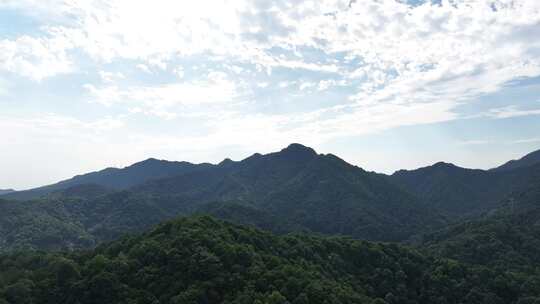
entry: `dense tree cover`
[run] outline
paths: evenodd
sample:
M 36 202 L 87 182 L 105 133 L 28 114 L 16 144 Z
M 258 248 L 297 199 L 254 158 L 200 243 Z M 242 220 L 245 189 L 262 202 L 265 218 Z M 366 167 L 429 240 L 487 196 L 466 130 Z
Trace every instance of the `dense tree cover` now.
M 425 235 L 422 245 L 435 254 L 453 258 L 467 263 L 520 273 L 527 275 L 540 275 L 540 178 L 536 183 L 530 184 L 527 190 L 520 193 L 516 193 L 501 207 L 488 213 L 481 217 L 469 220 L 456 224 L 437 232 Z
M 450 257 L 470 264 L 481 265 L 494 269 L 509 270 L 531 274 L 540 274 L 540 209 L 528 210 L 527 212 L 511 213 L 510 207 L 480 219 L 467 221 L 435 233 L 427 235 L 424 240 L 423 246 L 427 247 L 430 251 L 442 256 Z
M 388 178 L 399 186 L 423 200 L 440 212 L 453 218 L 474 216 L 499 207 L 502 202 L 516 193 L 520 193 L 529 188 L 531 184 L 537 184 L 540 179 L 540 163 L 523 163 L 518 166 L 497 170 L 481 170 L 461 168 L 451 164 L 441 162 L 431 166 L 409 171 L 401 169 Z
M 276 153 L 264 155 L 257 154 L 239 162 L 225 161 L 218 165 L 189 166 L 183 163 L 164 163 L 153 159 L 106 175 L 103 171 L 75 178 L 68 183 L 83 180 L 95 181 L 96 176 L 103 178 L 100 184 L 80 184 L 52 192 L 39 200 L 14 202 L 0 201 L 0 220 L 0 250 L 19 248 L 53 249 L 90 247 L 99 242 L 115 239 L 126 233 L 139 232 L 160 222 L 177 216 L 203 212 L 244 224 L 248 224 L 279 233 L 290 231 L 309 231 L 317 233 L 346 235 L 368 240 L 401 241 L 432 227 L 441 227 L 446 221 L 414 197 L 391 183 L 384 176 L 362 170 L 332 155 L 320 155 L 309 148 L 296 144 Z M 183 170 L 182 174 L 173 177 L 153 180 L 127 190 L 118 191 L 102 185 L 116 186 L 129 180 L 124 174 L 142 172 L 142 168 L 161 172 L 163 167 L 173 171 Z M 123 177 L 116 184 L 109 182 L 110 176 Z M 139 174 L 131 178 L 148 176 Z M 67 182 L 56 184 L 64 186 Z
M 50 201 L 22 202 L 4 201 L 0 200 L 0 251 L 10 250 L 35 249 L 37 248 L 45 250 L 64 249 L 86 247 L 90 247 L 96 245 L 95 238 L 85 228 L 82 223 L 72 218 L 70 212 L 66 210 L 64 202 Z
M 505 274 L 494 269 L 475 270 L 453 260 L 431 258 L 411 249 L 391 244 L 374 243 L 334 237 L 326 238 L 304 235 L 277 236 L 250 228 L 224 223 L 208 217 L 182 218 L 162 224 L 147 233 L 102 245 L 91 251 L 66 253 L 22 253 L 0 256 L 0 303 L 238 303 L 333 303 L 535 303 L 537 294 L 535 282 L 522 283 L 518 292 L 509 292 Z
M 478 273 L 494 271 L 499 275 L 493 279 L 499 287 L 505 289 L 507 294 L 520 295 L 523 299 L 518 303 L 539 303 L 537 298 L 540 294 L 540 179 L 534 179 L 526 185 L 527 189 L 519 193 L 513 193 L 509 199 L 500 208 L 493 210 L 479 218 L 472 219 L 456 224 L 437 232 L 426 235 L 419 247 L 423 251 L 438 256 L 455 259 L 463 263 Z
M 256 154 L 240 162 L 228 162 L 216 168 L 194 172 L 171 178 L 152 181 L 131 190 L 137 193 L 151 194 L 157 196 L 166 194 L 180 197 L 193 206 L 215 201 L 234 201 L 248 205 L 314 232 L 349 235 L 357 238 L 388 241 L 403 240 L 421 231 L 427 227 L 440 226 L 446 221 L 418 199 L 389 182 L 386 177 L 355 167 L 332 155 L 320 155 L 311 149 L 297 144 L 294 144 L 279 152 L 265 155 Z
M 82 183 L 51 191 L 41 199 L 29 201 L 0 200 L 0 252 L 5 252 L 0 258 L 0 304 L 31 303 L 336 303 L 493 303 L 540 304 L 540 165 L 525 163 L 512 169 L 486 171 L 465 169 L 442 163 L 414 171 L 396 173 L 392 178 L 357 168 L 332 155 L 318 155 L 311 149 L 298 145 L 292 145 L 283 151 L 266 155 L 256 154 L 240 162 L 227 160 L 218 165 L 193 166 L 150 160 L 134 166 L 137 178 L 147 178 L 143 171 L 163 165 L 173 177 L 147 181 L 127 190 L 119 191 L 99 183 Z M 446 213 L 463 216 L 486 210 L 482 216 L 461 220 L 444 229 L 447 219 L 427 208 L 427 203 Z M 388 243 L 375 243 L 337 237 L 324 237 L 320 234 L 349 236 L 359 239 L 392 241 L 415 240 L 414 248 Z M 139 233 L 179 215 L 186 217 L 164 223 L 141 235 L 118 238 L 127 233 Z M 246 226 L 238 226 L 194 214 L 207 214 Z M 97 172 L 74 180 L 93 178 L 104 172 Z M 125 175 L 121 182 L 130 181 Z M 442 229 L 428 234 L 434 228 Z
M 414 196 L 392 184 L 387 177 L 362 170 L 332 155 L 318 155 L 311 149 L 298 145 L 292 145 L 282 151 L 266 155 L 257 154 L 240 162 L 226 161 L 208 168 L 192 168 L 183 174 L 170 178 L 153 180 L 128 190 L 117 191 L 95 184 L 82 184 L 51 193 L 43 199 L 26 202 L 0 202 L 0 251 L 18 248 L 49 249 L 88 248 L 102 241 L 113 240 L 126 233 L 140 232 L 162 221 L 181 215 L 204 213 L 243 224 L 247 224 L 278 233 L 293 231 L 305 231 L 333 235 L 346 235 L 361 239 L 381 241 L 403 241 L 436 228 L 440 228 L 459 217 L 441 217 Z M 540 184 L 540 169 L 539 165 L 500 172 L 462 169 L 448 164 L 439 164 L 433 167 L 400 173 L 415 189 L 401 185 L 443 211 L 449 211 L 439 205 L 450 205 L 458 209 L 474 204 L 482 211 L 497 207 L 510 196 L 524 202 L 519 196 L 534 192 Z M 162 162 L 154 160 L 132 166 L 136 168 Z M 526 208 L 525 203 L 518 208 Z
M 0 200 L 0 251 L 6 251 L 26 249 L 39 250 L 55 250 L 85 248 L 90 248 L 103 241 L 113 240 L 127 233 L 140 232 L 162 221 L 185 213 L 182 209 L 182 204 L 176 199 L 159 198 L 159 200 L 126 192 L 116 192 L 112 194 L 89 199 L 78 196 L 55 196 L 44 199 L 25 202 Z

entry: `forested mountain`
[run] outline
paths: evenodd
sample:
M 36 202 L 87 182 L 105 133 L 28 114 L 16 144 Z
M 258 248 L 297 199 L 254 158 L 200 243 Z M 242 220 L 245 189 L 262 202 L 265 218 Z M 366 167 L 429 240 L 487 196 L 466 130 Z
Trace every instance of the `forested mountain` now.
M 196 207 L 207 202 L 218 201 L 231 201 L 240 202 L 316 232 L 349 235 L 365 239 L 386 240 L 402 240 L 428 227 L 442 224 L 443 219 L 421 201 L 390 183 L 384 176 L 365 171 L 344 161 L 333 155 L 319 155 L 313 149 L 297 144 L 293 144 L 279 152 L 264 155 L 256 154 L 240 162 L 233 162 L 214 168 L 189 173 L 168 179 L 154 180 L 131 189 L 134 193 L 158 196 L 168 195 L 180 198 L 187 204 Z
M 305 146 L 294 144 L 278 152 L 264 155 L 256 154 L 241 161 L 226 160 L 217 165 L 178 163 L 150 160 L 122 169 L 114 169 L 121 182 L 101 171 L 42 188 L 41 198 L 27 201 L 0 199 L 0 257 L 0 304 L 33 303 L 281 303 L 490 303 L 540 304 L 540 163 L 503 170 L 474 170 L 443 163 L 410 171 L 400 171 L 391 176 L 367 172 L 330 154 L 322 155 Z M 407 244 L 374 243 L 352 239 L 384 241 L 414 241 Z M 243 226 L 217 221 L 205 215 L 211 215 Z M 179 216 L 184 218 L 162 223 Z M 127 233 L 132 235 L 118 240 Z
M 454 216 L 468 216 L 491 210 L 498 207 L 507 200 L 511 198 L 514 193 L 521 193 L 540 177 L 540 163 L 534 165 L 505 170 L 483 170 L 462 168 L 451 164 L 441 162 L 431 166 L 409 171 L 401 169 L 389 177 L 394 183 L 425 201 L 440 212 Z
M 0 195 L 7 194 L 15 191 L 16 190 L 10 189 L 0 189 Z
M 8 199 L 13 199 L 22 200 L 35 199 L 51 193 L 56 192 L 76 186 L 91 184 L 117 190 L 122 190 L 148 181 L 154 179 L 169 177 L 210 167 L 213 165 L 207 164 L 201 164 L 197 165 L 186 162 L 174 162 L 150 158 L 122 169 L 114 168 L 109 168 L 99 171 L 81 175 L 50 185 L 24 191 L 13 192 L 1 197 Z
M 390 183 L 383 175 L 367 172 L 332 155 L 320 155 L 311 149 L 297 144 L 293 144 L 279 152 L 263 155 L 257 154 L 238 162 L 227 161 L 218 165 L 199 168 L 171 178 L 153 180 L 127 190 L 116 191 L 97 185 L 78 185 L 59 191 L 52 192 L 44 199 L 27 202 L 3 201 L 0 206 L 5 211 L 0 215 L 0 249 L 7 250 L 16 248 L 49 249 L 78 248 L 90 247 L 101 241 L 112 240 L 128 232 L 138 232 L 167 219 L 182 215 L 205 213 L 240 223 L 252 225 L 279 233 L 291 231 L 309 231 L 323 234 L 344 235 L 370 240 L 401 241 L 428 229 L 440 227 L 445 223 L 444 219 L 416 198 Z
M 517 212 L 509 206 L 498 210 L 493 214 L 487 215 L 481 218 L 460 223 L 432 234 L 425 235 L 423 246 L 438 255 L 456 259 L 466 263 L 487 266 L 491 268 L 509 270 L 529 274 L 540 275 L 540 208 L 531 209 L 526 212 Z
M 413 303 L 460 303 L 467 304 L 538 303 L 538 285 L 529 278 L 518 277 L 500 270 L 464 264 L 456 261 L 433 257 L 399 245 L 374 243 L 340 238 L 323 238 L 305 235 L 278 236 L 252 229 L 228 224 L 205 217 L 179 219 L 161 224 L 147 233 L 100 246 L 93 251 L 68 253 L 19 253 L 0 256 L 0 303 L 209 303 L 258 303 L 281 304 L 366 303 L 370 304 Z
M 148 160 L 123 169 L 114 170 L 117 176 L 123 176 L 122 182 L 107 182 L 108 186 L 101 185 L 113 175 L 101 179 L 101 183 L 78 184 L 74 181 L 97 180 L 97 172 L 56 184 L 66 188 L 58 189 L 47 189 L 48 193 L 44 198 L 28 202 L 0 201 L 0 250 L 11 250 L 15 248 L 49 249 L 82 248 L 92 247 L 101 241 L 113 240 L 126 233 L 142 231 L 160 222 L 177 216 L 204 213 L 243 224 L 251 225 L 278 233 L 301 231 L 332 235 L 346 235 L 361 239 L 384 241 L 404 241 L 465 217 L 476 216 L 512 202 L 520 202 L 518 209 L 534 208 L 534 199 L 525 199 L 540 188 L 540 164 L 501 172 L 465 169 L 445 163 L 410 171 L 399 171 L 390 177 L 365 171 L 334 156 L 318 154 L 312 149 L 295 143 L 278 152 L 265 155 L 256 154 L 241 161 L 226 160 L 217 165 L 195 165 L 183 163 Z M 123 190 L 130 172 L 139 179 L 132 178 L 130 182 L 148 180 Z
M 435 233 L 426 235 L 420 247 L 423 251 L 438 256 L 454 259 L 471 266 L 481 271 L 489 270 L 499 272 L 500 276 L 494 280 L 505 289 L 507 294 L 517 295 L 527 289 L 530 296 L 538 297 L 540 293 L 540 183 L 539 183 L 520 194 L 516 194 L 513 199 L 497 209 L 481 217 L 451 226 Z M 521 303 L 537 303 L 538 299 L 523 299 Z
M 517 160 L 511 160 L 504 164 L 496 168 L 492 169 L 494 171 L 501 171 L 510 170 L 514 169 L 527 167 L 532 166 L 538 164 L 540 164 L 540 150 L 539 150 L 532 152 L 521 158 Z

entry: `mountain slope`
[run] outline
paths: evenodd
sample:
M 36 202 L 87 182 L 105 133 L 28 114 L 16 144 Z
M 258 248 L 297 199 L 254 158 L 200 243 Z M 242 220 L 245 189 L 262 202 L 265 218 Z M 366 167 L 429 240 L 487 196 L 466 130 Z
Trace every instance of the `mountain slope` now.
M 409 171 L 401 170 L 390 176 L 390 180 L 405 190 L 421 198 L 438 210 L 452 216 L 468 216 L 495 209 L 515 193 L 520 193 L 536 180 L 540 174 L 540 164 L 503 171 L 468 169 L 445 163 L 438 163 L 432 166 Z
M 492 169 L 494 171 L 504 171 L 527 167 L 532 166 L 538 164 L 540 164 L 540 150 L 539 150 L 532 152 L 517 160 L 512 160 L 496 168 Z
M 445 221 L 416 198 L 388 182 L 383 176 L 365 171 L 349 164 L 333 155 L 318 155 L 313 149 L 297 144 L 293 144 L 279 152 L 264 155 L 256 154 L 242 161 L 182 175 L 167 179 L 154 180 L 130 190 L 136 193 L 157 196 L 165 195 L 175 197 L 194 210 L 203 203 L 217 201 L 228 201 L 243 202 L 288 222 L 297 224 L 314 232 L 349 235 L 363 239 L 384 240 L 402 240 L 424 229 L 442 224 Z
M 477 212 L 494 207 L 503 196 L 508 193 L 510 185 L 506 185 L 504 180 L 498 173 L 481 170 L 476 170 L 463 168 L 450 164 L 441 162 L 431 166 L 409 171 L 405 170 L 398 171 L 391 176 L 391 180 L 405 189 L 429 202 L 433 207 L 453 215 L 459 215 Z
M 264 155 L 256 154 L 239 162 L 227 161 L 217 165 L 195 170 L 170 178 L 153 180 L 126 190 L 116 191 L 97 185 L 79 185 L 50 193 L 46 198 L 29 202 L 5 202 L 0 205 L 1 210 L 11 210 L 0 215 L 0 250 L 11 250 L 20 248 L 43 249 L 81 248 L 90 247 L 99 242 L 113 240 L 126 233 L 139 232 L 163 221 L 177 216 L 198 213 L 206 213 L 244 224 L 248 224 L 279 233 L 291 231 L 308 231 L 325 234 L 339 234 L 367 240 L 402 241 L 416 234 L 444 225 L 446 221 L 416 198 L 388 182 L 384 176 L 368 172 L 351 165 L 332 155 L 320 155 L 311 149 L 294 143 L 281 151 Z M 57 228 L 46 229 L 47 225 Z
M 537 276 L 537 280 L 540 279 L 540 175 L 521 192 L 512 194 L 512 199 L 502 206 L 479 218 L 454 225 L 440 231 L 426 235 L 422 245 L 435 254 L 459 260 L 466 263 L 485 266 L 491 268 L 524 273 Z M 540 289 L 536 290 L 540 295 Z
M 280 237 L 252 229 L 220 222 L 207 217 L 196 217 L 167 222 L 144 234 L 101 246 L 92 251 L 66 254 L 21 253 L 0 256 L 0 303 L 192 303 L 223 304 L 242 303 L 294 304 L 355 303 L 381 304 L 388 303 L 464 303 L 533 303 L 537 298 L 527 296 L 534 292 L 535 285 L 524 285 L 527 278 L 503 279 L 504 273 L 494 270 L 479 270 L 454 261 L 427 256 L 410 249 L 391 244 L 379 244 L 339 238 L 324 238 L 302 235 Z M 522 287 L 517 293 L 509 293 L 506 286 L 511 283 Z
M 209 164 L 202 164 L 198 165 L 185 162 L 174 162 L 154 159 L 152 158 L 121 169 L 115 168 L 109 168 L 99 171 L 76 176 L 70 179 L 66 180 L 50 185 L 24 191 L 13 192 L 2 197 L 8 199 L 26 200 L 38 198 L 56 191 L 67 189 L 74 186 L 81 185 L 90 184 L 118 190 L 126 189 L 135 185 L 144 183 L 152 179 L 156 179 L 170 177 L 213 166 Z
M 0 195 L 9 194 L 7 193 L 15 192 L 15 190 L 11 189 L 0 189 Z
M 527 168 L 531 173 L 527 183 L 522 183 L 521 190 L 516 190 L 511 194 L 511 198 L 495 209 L 478 218 L 461 222 L 433 233 L 429 233 L 424 236 L 422 246 L 437 255 L 459 260 L 463 262 L 490 268 L 523 273 L 537 276 L 540 280 L 540 165 Z M 540 289 L 536 290 L 540 295 Z

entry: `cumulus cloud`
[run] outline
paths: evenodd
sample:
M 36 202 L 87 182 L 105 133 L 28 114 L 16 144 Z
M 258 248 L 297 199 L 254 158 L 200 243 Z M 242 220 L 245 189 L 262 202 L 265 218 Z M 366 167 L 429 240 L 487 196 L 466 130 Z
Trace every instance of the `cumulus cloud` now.
M 154 86 L 134 86 L 125 88 L 114 85 L 107 85 L 98 87 L 91 84 L 86 84 L 85 87 L 91 96 L 91 101 L 95 102 L 108 106 L 116 104 L 127 104 L 130 108 L 132 113 L 142 113 L 160 116 L 166 118 L 174 118 L 178 115 L 170 110 L 178 106 L 204 106 L 216 104 L 223 104 L 232 103 L 240 94 L 237 84 L 228 79 L 226 74 L 218 72 L 212 72 L 207 74 L 204 80 L 200 80 L 189 82 L 184 82 L 170 83 Z
M 0 41 L 0 69 L 39 81 L 45 78 L 59 74 L 72 72 L 73 68 L 72 62 L 67 55 L 66 50 L 69 46 L 69 42 L 59 36 L 54 39 L 42 38 L 35 38 L 27 36 L 23 36 L 13 41 L 5 39 Z
M 35 9 L 43 16 L 49 15 L 48 21 L 34 14 L 43 26 L 39 32 L 0 40 L 0 72 L 19 75 L 37 81 L 63 74 L 79 72 L 100 76 L 86 81 L 80 93 L 99 107 L 120 107 L 128 114 L 145 114 L 170 119 L 181 116 L 198 117 L 197 125 L 205 125 L 204 139 L 183 135 L 183 139 L 163 138 L 162 142 L 172 142 L 176 145 L 205 141 L 224 144 L 254 142 L 261 146 L 274 148 L 291 141 L 318 143 L 338 137 L 371 133 L 401 126 L 441 122 L 463 118 L 457 109 L 462 105 L 499 91 L 510 82 L 540 75 L 540 32 L 540 2 L 536 0 L 457 0 L 425 1 L 416 5 L 396 0 L 280 0 L 274 1 L 258 0 L 140 1 L 118 0 L 61 1 L 9 0 L 0 2 L 0 9 L 7 6 L 29 13 Z M 514 105 L 479 114 L 484 117 L 503 118 L 540 114 L 537 110 L 523 109 Z M 291 107 L 295 113 L 283 113 Z

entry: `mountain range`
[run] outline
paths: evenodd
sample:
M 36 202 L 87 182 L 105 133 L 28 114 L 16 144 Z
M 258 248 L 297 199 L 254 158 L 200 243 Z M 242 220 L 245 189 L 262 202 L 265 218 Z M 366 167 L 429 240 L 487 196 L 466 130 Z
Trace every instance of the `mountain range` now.
M 0 216 L 0 246 L 7 248 L 46 248 L 53 249 L 87 247 L 105 240 L 112 240 L 126 233 L 141 231 L 164 220 L 181 215 L 208 213 L 233 221 L 250 224 L 277 232 L 306 231 L 324 234 L 337 234 L 372 240 L 397 241 L 404 240 L 425 230 L 443 225 L 447 220 L 421 200 L 396 186 L 384 175 L 368 172 L 349 164 L 335 156 L 317 154 L 313 149 L 297 144 L 293 144 L 280 151 L 265 155 L 255 154 L 241 161 L 225 161 L 217 165 L 197 165 L 150 160 L 122 169 L 112 171 L 117 176 L 121 176 L 123 181 L 137 179 L 128 177 L 134 172 L 140 182 L 127 189 L 118 188 L 119 182 L 109 183 L 111 169 L 77 177 L 57 184 L 36 189 L 2 196 L 5 200 L 0 205 L 4 211 Z M 140 172 L 156 172 L 149 169 L 141 171 L 137 168 L 154 166 L 167 169 L 166 173 L 159 174 L 158 178 L 145 181 Z M 33 200 L 22 203 L 12 199 L 31 196 Z M 173 171 L 179 173 L 172 177 L 163 177 Z M 81 182 L 92 182 L 92 184 L 77 184 Z M 43 195 L 38 200 L 37 193 Z
M 295 303 L 365 303 L 380 304 L 403 303 L 495 303 L 532 304 L 540 302 L 540 161 L 534 161 L 538 151 L 490 170 L 467 169 L 443 162 L 414 170 L 400 170 L 391 175 L 368 172 L 331 154 L 322 154 L 299 144 L 292 144 L 280 151 L 264 155 L 257 153 L 241 161 L 225 160 L 218 164 L 196 164 L 149 159 L 121 169 L 109 168 L 31 190 L 0 195 L 0 303 Z
M 453 216 L 468 216 L 488 211 L 497 207 L 517 194 L 525 190 L 537 181 L 540 174 L 540 163 L 533 163 L 529 166 L 516 164 L 514 169 L 495 170 L 483 170 L 462 168 L 451 164 L 441 162 L 430 166 L 410 171 L 402 170 L 396 172 L 389 178 L 403 189 L 428 202 L 431 206 L 444 213 Z
M 196 164 L 149 159 L 122 169 L 111 168 L 79 176 L 44 187 L 1 195 L 0 207 L 4 211 L 0 216 L 0 248 L 47 248 L 52 249 L 92 247 L 102 241 L 113 240 L 126 233 L 140 232 L 164 220 L 194 214 L 209 214 L 238 223 L 252 225 L 278 233 L 301 231 L 330 235 L 345 235 L 360 239 L 379 241 L 417 241 L 426 232 L 444 228 L 460 219 L 473 218 L 509 203 L 534 208 L 537 204 L 523 195 L 540 184 L 540 163 L 531 162 L 529 156 L 513 162 L 513 169 L 472 170 L 441 162 L 431 166 L 410 171 L 400 170 L 390 176 L 369 172 L 350 164 L 331 154 L 318 154 L 311 148 L 298 144 L 292 144 L 280 151 L 264 155 L 257 153 L 241 161 L 226 160 L 218 164 Z
M 150 180 L 175 176 L 190 172 L 196 170 L 213 166 L 209 164 L 203 164 L 197 165 L 186 162 L 178 162 L 155 159 L 151 158 L 121 169 L 117 168 L 109 168 L 99 171 L 76 176 L 70 179 L 64 180 L 54 184 L 28 190 L 8 193 L 4 198 L 23 200 L 35 199 L 49 194 L 67 189 L 75 186 L 88 184 L 101 186 L 113 190 L 123 190 Z

